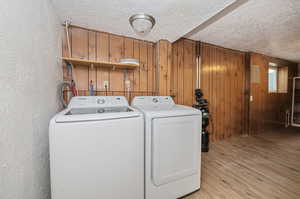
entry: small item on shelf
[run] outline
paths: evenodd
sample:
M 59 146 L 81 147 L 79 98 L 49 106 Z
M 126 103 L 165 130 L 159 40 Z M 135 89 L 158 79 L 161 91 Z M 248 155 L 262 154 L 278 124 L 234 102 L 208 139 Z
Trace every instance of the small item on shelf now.
M 122 58 L 124 59 L 120 59 L 119 62 L 120 63 L 124 64 L 128 64 L 139 65 L 139 60 L 131 58 Z
M 76 85 L 74 80 L 71 80 L 71 88 L 73 96 L 78 96 L 77 90 L 76 89 Z
M 90 91 L 89 89 L 90 93 L 90 96 L 94 96 L 94 87 L 92 79 L 90 82 Z

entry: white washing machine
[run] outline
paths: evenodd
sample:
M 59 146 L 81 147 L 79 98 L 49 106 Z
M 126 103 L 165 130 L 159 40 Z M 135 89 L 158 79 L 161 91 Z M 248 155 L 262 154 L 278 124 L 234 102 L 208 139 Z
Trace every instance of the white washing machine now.
M 89 96 L 87 97 L 73 97 L 67 109 L 59 113 L 51 120 L 49 129 L 50 149 L 51 183 L 51 187 L 52 199 L 144 199 L 144 121 L 142 113 L 128 106 L 128 102 L 124 97 L 100 96 Z
M 186 195 L 200 189 L 201 165 L 201 112 L 195 108 L 175 104 L 170 96 L 141 96 L 134 98 L 131 105 L 144 113 L 145 121 L 145 199 L 175 199 Z

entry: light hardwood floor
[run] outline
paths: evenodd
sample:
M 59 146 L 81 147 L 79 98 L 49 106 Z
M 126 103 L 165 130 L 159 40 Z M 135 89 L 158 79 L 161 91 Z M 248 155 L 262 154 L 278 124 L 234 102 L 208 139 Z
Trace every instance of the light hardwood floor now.
M 202 153 L 202 182 L 200 191 L 186 197 L 184 199 L 300 199 L 300 128 L 290 128 L 286 129 L 279 129 L 253 136 L 245 136 L 230 138 L 224 141 L 216 142 L 211 144 L 209 153 Z

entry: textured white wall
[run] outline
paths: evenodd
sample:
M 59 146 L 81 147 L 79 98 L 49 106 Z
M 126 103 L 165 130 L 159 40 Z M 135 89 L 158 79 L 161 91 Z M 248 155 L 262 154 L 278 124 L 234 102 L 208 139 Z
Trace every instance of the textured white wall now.
M 48 123 L 52 115 L 60 108 L 59 105 L 57 91 L 57 86 L 61 81 L 61 68 L 59 63 L 61 27 L 49 0 L 0 0 L 0 116 L 0 199 L 46 199 L 50 198 L 49 164 L 48 145 Z

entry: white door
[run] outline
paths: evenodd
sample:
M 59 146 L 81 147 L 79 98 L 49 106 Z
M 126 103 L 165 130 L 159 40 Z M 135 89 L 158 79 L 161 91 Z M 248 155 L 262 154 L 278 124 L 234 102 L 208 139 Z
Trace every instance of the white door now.
M 151 170 L 153 183 L 158 186 L 195 174 L 199 171 L 200 158 L 199 154 L 200 144 L 201 127 L 200 116 L 196 115 L 192 116 L 185 116 L 162 118 L 154 118 L 152 121 L 152 145 Z

